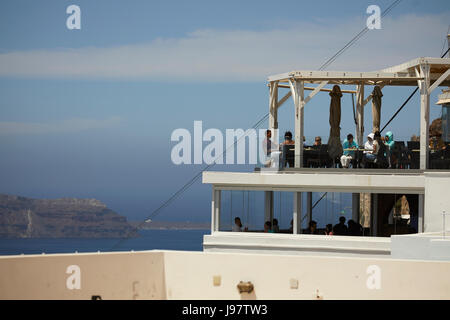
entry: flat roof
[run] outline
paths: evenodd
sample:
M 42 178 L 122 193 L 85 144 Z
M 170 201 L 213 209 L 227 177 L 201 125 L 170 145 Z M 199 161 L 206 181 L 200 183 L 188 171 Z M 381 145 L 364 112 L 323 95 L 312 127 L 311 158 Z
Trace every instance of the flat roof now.
M 268 76 L 268 82 L 276 81 L 283 83 L 288 83 L 290 79 L 301 79 L 308 83 L 319 83 L 327 80 L 329 84 L 356 85 L 363 83 L 367 85 L 375 85 L 380 84 L 396 86 L 417 86 L 417 80 L 421 80 L 424 78 L 416 76 L 415 69 L 422 64 L 426 64 L 430 65 L 430 79 L 435 80 L 447 70 L 450 68 L 450 58 L 420 57 L 401 64 L 377 71 L 364 72 L 342 71 L 328 71 L 306 70 L 296 70 L 289 72 Z M 450 77 L 449 77 L 441 83 L 440 86 L 450 86 Z
M 438 102 L 436 103 L 437 105 L 450 104 L 450 90 L 448 89 L 446 90 L 444 90 L 443 93 L 438 96 Z
M 203 172 L 202 182 L 211 184 L 218 189 L 258 190 L 277 191 L 318 192 L 341 192 L 358 193 L 362 192 L 375 193 L 398 193 L 423 194 L 425 189 L 425 176 L 429 173 L 419 171 L 409 172 L 393 173 L 392 170 L 385 172 L 361 171 L 340 169 L 340 171 L 316 170 L 308 170 L 285 172 L 252 172 L 248 173 L 234 172 L 217 172 L 207 171 Z M 450 175 L 449 172 L 439 174 Z

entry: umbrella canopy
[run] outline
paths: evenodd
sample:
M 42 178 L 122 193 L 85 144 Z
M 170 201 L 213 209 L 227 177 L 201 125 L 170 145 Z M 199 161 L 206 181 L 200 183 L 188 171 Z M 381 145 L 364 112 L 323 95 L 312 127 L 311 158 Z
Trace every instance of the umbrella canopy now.
M 341 101 L 342 93 L 338 85 L 335 85 L 330 93 L 331 98 L 330 105 L 330 114 L 329 118 L 330 128 L 330 133 L 328 143 L 328 153 L 333 160 L 342 155 L 343 151 L 340 139 L 340 132 L 341 110 Z
M 372 94 L 372 110 L 373 126 L 373 130 L 372 132 L 380 131 L 380 122 L 382 97 L 383 95 L 381 91 L 381 89 L 378 85 L 376 86 L 375 86 L 373 91 Z

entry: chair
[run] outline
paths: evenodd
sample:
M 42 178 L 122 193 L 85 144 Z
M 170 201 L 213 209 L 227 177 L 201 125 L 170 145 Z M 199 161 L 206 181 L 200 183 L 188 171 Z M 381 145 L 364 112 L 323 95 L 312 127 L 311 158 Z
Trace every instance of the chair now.
M 418 169 L 420 166 L 420 156 L 419 152 L 412 150 L 416 150 L 420 149 L 420 142 L 418 141 L 409 141 L 407 142 L 408 148 L 408 156 L 410 160 L 410 168 L 413 169 Z
M 408 141 L 407 143 L 408 149 L 412 150 L 415 149 L 420 149 L 420 142 L 418 141 Z
M 333 167 L 335 164 L 336 159 L 332 159 L 329 154 L 328 151 L 328 144 L 322 144 L 319 149 L 320 168 L 321 167 Z
M 307 157 L 305 157 L 306 161 L 306 167 L 311 167 L 315 168 L 320 167 L 320 152 L 319 148 L 317 148 L 313 147 L 313 150 L 311 150 L 307 153 Z
M 387 169 L 389 166 L 389 162 L 386 156 L 383 153 L 382 155 L 378 154 L 375 160 L 374 165 L 375 163 L 375 168 L 383 169 Z
M 354 152 L 354 156 L 352 160 L 351 161 L 352 168 L 356 169 L 359 168 L 363 168 L 364 166 L 363 151 L 361 150 L 355 150 Z
M 333 163 L 333 167 L 338 168 L 342 168 L 342 165 L 340 160 L 340 156 L 339 156 L 335 158 L 334 161 L 332 159 Z
M 408 165 L 409 167 L 409 160 L 407 154 L 407 149 L 405 145 L 404 141 L 395 141 L 393 147 L 391 151 L 391 167 L 394 168 L 399 169 L 403 169 L 407 168 Z

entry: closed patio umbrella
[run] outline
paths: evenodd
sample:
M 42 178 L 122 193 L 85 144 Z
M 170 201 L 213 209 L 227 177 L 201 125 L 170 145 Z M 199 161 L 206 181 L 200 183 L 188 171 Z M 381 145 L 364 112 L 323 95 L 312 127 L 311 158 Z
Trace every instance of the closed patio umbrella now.
M 372 110 L 373 126 L 373 130 L 372 132 L 380 131 L 380 122 L 382 98 L 383 95 L 381 91 L 381 89 L 378 85 L 376 86 L 375 86 L 373 91 L 372 94 Z
M 335 85 L 330 93 L 331 98 L 330 105 L 330 114 L 329 118 L 330 128 L 330 133 L 328 143 L 328 153 L 330 157 L 334 160 L 342 155 L 343 151 L 340 139 L 340 132 L 341 110 L 341 101 L 342 93 L 338 85 Z

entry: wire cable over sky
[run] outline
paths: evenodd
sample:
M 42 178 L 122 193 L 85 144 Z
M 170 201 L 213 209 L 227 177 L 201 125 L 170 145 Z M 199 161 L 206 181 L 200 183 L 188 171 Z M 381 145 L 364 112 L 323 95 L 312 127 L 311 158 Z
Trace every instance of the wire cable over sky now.
M 329 66 L 332 63 L 344 52 L 349 48 L 356 42 L 366 33 L 370 30 L 367 26 L 363 29 L 352 39 L 343 47 L 337 52 L 320 67 L 319 70 L 323 70 Z M 383 17 L 387 15 L 393 8 L 399 4 L 402 0 L 396 0 L 386 9 L 382 12 L 381 17 Z
M 252 128 L 248 130 L 232 144 L 226 148 L 226 150 L 216 157 L 213 163 L 206 166 L 192 178 L 187 182 L 170 197 L 156 209 L 143 221 L 137 226 L 137 230 L 138 229 L 145 224 L 147 220 L 152 219 L 173 202 L 180 196 L 201 177 L 203 173 L 208 170 L 215 165 L 217 160 L 221 158 L 230 148 L 234 148 L 241 139 L 245 138 L 247 134 L 250 130 L 259 128 L 268 118 L 269 114 L 266 114 L 252 126 Z M 114 250 L 130 237 L 131 233 L 122 239 L 116 244 L 111 248 Z
M 394 114 L 390 119 L 383 127 L 380 131 L 380 133 L 388 126 L 399 113 L 410 100 L 419 89 L 419 87 L 416 87 L 410 95 L 404 102 L 401 106 Z M 448 48 L 446 52 L 441 55 L 441 58 L 444 58 L 446 54 L 450 51 L 450 48 Z

